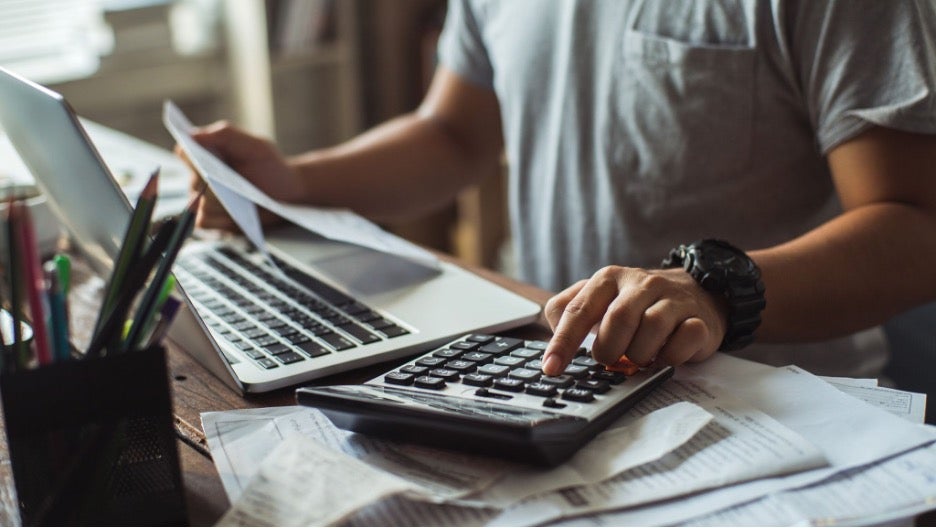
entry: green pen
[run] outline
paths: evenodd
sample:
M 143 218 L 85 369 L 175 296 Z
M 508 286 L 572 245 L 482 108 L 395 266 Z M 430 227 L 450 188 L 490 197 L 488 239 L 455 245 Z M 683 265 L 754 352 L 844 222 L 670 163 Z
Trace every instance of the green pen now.
M 63 254 L 56 254 L 52 259 L 56 268 L 61 287 L 66 299 L 70 289 L 71 263 L 69 257 Z

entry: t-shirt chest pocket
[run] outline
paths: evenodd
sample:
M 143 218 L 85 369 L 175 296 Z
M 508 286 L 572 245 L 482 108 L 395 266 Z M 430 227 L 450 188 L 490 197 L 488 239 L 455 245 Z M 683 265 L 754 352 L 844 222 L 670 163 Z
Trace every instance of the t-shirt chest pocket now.
M 622 40 L 623 59 L 616 71 L 618 88 L 615 99 L 623 145 L 618 152 L 632 183 L 657 187 L 679 186 L 683 190 L 723 184 L 747 170 L 751 162 L 754 86 L 755 48 L 688 43 L 627 29 Z

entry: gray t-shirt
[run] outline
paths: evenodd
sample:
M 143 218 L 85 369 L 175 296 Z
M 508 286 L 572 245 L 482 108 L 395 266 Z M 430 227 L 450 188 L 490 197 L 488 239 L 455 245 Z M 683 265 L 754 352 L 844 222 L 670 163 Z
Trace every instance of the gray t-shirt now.
M 609 264 L 655 268 L 673 245 L 716 236 L 748 250 L 772 246 L 807 232 L 840 211 L 825 157 L 829 150 L 873 125 L 936 134 L 936 9 L 931 2 L 863 0 L 756 1 L 596 0 L 579 2 L 551 0 L 452 0 L 439 46 L 440 62 L 466 80 L 494 90 L 500 103 L 509 169 L 510 219 L 520 277 L 555 292 Z M 882 363 L 879 358 L 854 371 L 872 371 Z M 784 350 L 775 363 L 797 360 Z

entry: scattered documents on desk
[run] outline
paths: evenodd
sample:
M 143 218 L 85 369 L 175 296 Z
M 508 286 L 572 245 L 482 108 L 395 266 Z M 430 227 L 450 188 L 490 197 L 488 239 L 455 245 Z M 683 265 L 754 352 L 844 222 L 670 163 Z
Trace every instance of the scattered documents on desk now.
M 735 395 L 800 433 L 823 450 L 831 465 L 827 467 L 777 478 L 761 479 L 638 507 L 571 519 L 569 524 L 626 525 L 667 525 L 690 523 L 694 519 L 787 490 L 813 485 L 829 478 L 936 441 L 936 428 L 906 421 L 842 393 L 827 383 L 797 368 L 774 368 L 722 355 L 717 355 L 707 362 L 680 368 L 679 379 L 697 379 L 706 387 L 715 384 L 732 386 Z M 900 488 L 889 496 L 900 500 L 888 502 L 878 513 L 887 513 L 907 502 L 926 503 L 928 499 L 913 488 Z M 593 493 L 583 493 L 576 498 L 594 505 L 607 500 Z M 930 492 L 931 497 L 936 480 L 930 479 Z M 862 485 L 875 485 L 864 481 Z
M 333 240 L 346 242 L 402 257 L 423 266 L 433 269 L 439 269 L 438 259 L 431 253 L 410 242 L 385 231 L 371 222 L 348 210 L 305 206 L 283 203 L 271 198 L 196 142 L 191 136 L 194 126 L 171 101 L 165 101 L 163 115 L 164 125 L 208 183 L 232 218 L 255 246 L 265 251 L 265 244 L 256 205 L 263 207 L 299 226 Z
M 656 460 L 689 440 L 712 419 L 712 415 L 695 405 L 683 402 L 656 411 L 605 431 L 563 467 L 537 473 L 524 466 L 468 454 L 376 439 L 338 429 L 319 411 L 304 406 L 207 413 L 202 414 L 203 426 L 224 486 L 232 502 L 239 498 L 250 478 L 261 470 L 263 455 L 290 437 L 299 436 L 403 478 L 424 491 L 421 497 L 436 502 L 461 499 L 492 486 L 500 490 L 494 496 L 506 497 L 508 504 L 537 491 L 545 491 L 600 481 L 618 472 Z M 468 497 L 467 502 L 478 503 Z
M 661 449 L 663 455 L 635 466 L 624 463 L 608 471 L 610 478 L 581 485 L 575 481 L 604 477 L 598 467 L 579 466 L 578 456 L 564 466 L 546 471 L 462 454 L 381 441 L 337 429 L 315 409 L 294 407 L 206 413 L 201 416 L 215 462 L 232 504 L 245 497 L 252 478 L 269 464 L 262 457 L 293 436 L 317 443 L 337 456 L 348 456 L 402 479 L 411 486 L 394 494 L 383 494 L 358 512 L 342 511 L 342 522 L 364 524 L 482 525 L 487 524 L 527 525 L 566 522 L 570 525 L 866 524 L 920 513 L 936 506 L 936 429 L 910 420 L 925 404 L 925 396 L 877 387 L 873 380 L 820 379 L 796 367 L 775 368 L 720 354 L 705 362 L 681 367 L 674 377 L 586 448 L 601 452 L 616 447 L 611 438 L 631 441 L 621 452 L 641 451 L 643 434 L 660 435 L 655 418 L 695 421 L 682 432 L 697 430 L 687 441 Z M 692 408 L 703 408 L 714 418 L 709 422 Z M 676 402 L 692 402 L 693 407 L 672 406 Z

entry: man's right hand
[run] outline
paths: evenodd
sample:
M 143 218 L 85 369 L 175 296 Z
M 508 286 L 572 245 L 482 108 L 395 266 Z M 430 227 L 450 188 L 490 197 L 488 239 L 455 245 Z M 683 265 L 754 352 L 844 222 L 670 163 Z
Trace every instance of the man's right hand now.
M 224 120 L 193 131 L 192 138 L 273 199 L 294 202 L 303 200 L 295 171 L 289 166 L 283 156 L 271 141 L 252 135 Z M 202 228 L 230 230 L 237 230 L 236 226 L 219 201 L 212 192 L 206 192 L 205 198 L 201 200 L 196 218 L 196 225 Z M 203 185 L 201 176 L 177 145 L 176 152 L 191 168 L 190 193 L 196 193 Z M 274 223 L 278 217 L 261 209 L 261 221 L 265 224 Z

